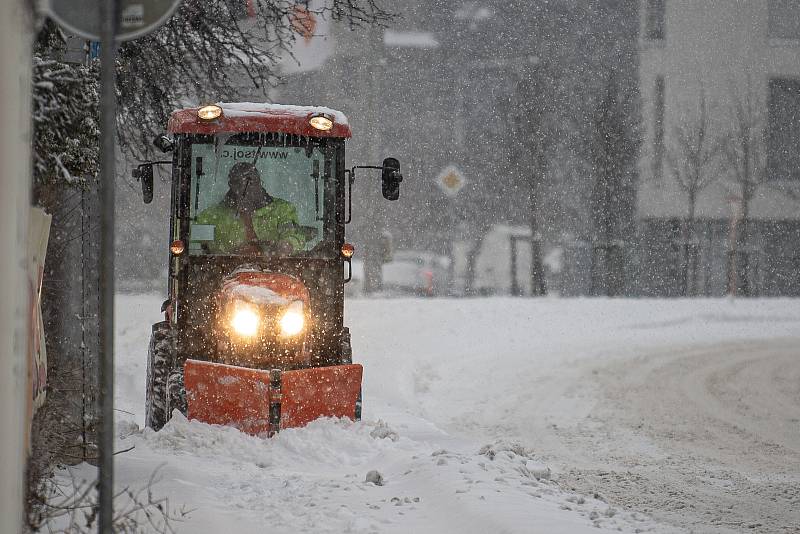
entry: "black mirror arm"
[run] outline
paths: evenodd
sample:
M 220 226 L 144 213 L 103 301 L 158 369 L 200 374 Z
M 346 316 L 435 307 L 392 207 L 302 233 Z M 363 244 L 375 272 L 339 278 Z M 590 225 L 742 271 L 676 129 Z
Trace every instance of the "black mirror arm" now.
M 382 170 L 385 168 L 382 166 L 371 166 L 360 165 L 356 166 L 352 166 L 351 172 L 354 172 L 355 169 L 373 169 Z
M 348 191 L 347 195 L 348 197 L 347 216 L 344 221 L 338 221 L 348 225 L 352 219 L 352 187 L 355 180 L 355 169 L 377 169 L 382 170 L 383 166 L 373 166 L 357 165 L 349 169 L 345 169 L 344 172 L 347 177 Z
M 136 166 L 136 170 L 133 172 L 133 176 L 137 181 L 141 181 L 141 174 L 140 172 L 142 168 L 152 167 L 155 165 L 161 165 L 170 164 L 174 163 L 170 160 L 171 161 L 155 161 L 142 163 Z
M 171 164 L 174 162 L 171 160 L 167 161 L 148 161 L 137 165 L 136 168 L 137 171 L 143 168 L 150 167 L 157 165 L 162 165 Z M 134 178 L 138 180 L 140 179 L 138 174 L 134 173 Z
M 348 169 L 344 169 L 344 172 L 347 177 L 348 191 L 347 195 L 348 197 L 347 216 L 344 221 L 339 221 L 340 223 L 349 224 L 352 219 L 352 187 L 355 180 L 355 169 L 365 169 L 386 170 L 384 166 L 361 165 L 357 165 Z M 402 181 L 402 176 L 397 171 L 398 182 Z
M 347 215 L 345 220 L 339 222 L 345 224 L 349 224 L 352 219 L 352 187 L 355 180 L 355 168 L 365 168 L 356 166 L 350 169 L 345 169 L 344 172 L 347 178 L 347 184 L 348 188 L 347 193 Z
M 161 165 L 171 164 L 174 162 L 171 160 L 167 161 L 157 161 L 147 162 L 137 165 L 137 168 L 146 167 L 144 166 Z

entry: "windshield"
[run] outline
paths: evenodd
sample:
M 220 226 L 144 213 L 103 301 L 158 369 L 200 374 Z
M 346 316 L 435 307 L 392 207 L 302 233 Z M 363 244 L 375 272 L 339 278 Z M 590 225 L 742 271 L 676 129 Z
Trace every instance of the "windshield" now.
M 334 210 L 333 179 L 333 157 L 326 156 L 327 150 L 321 147 L 291 146 L 262 138 L 248 139 L 219 137 L 207 143 L 195 143 L 191 145 L 190 233 L 189 252 L 194 255 L 315 255 L 322 252 L 326 219 L 330 218 Z

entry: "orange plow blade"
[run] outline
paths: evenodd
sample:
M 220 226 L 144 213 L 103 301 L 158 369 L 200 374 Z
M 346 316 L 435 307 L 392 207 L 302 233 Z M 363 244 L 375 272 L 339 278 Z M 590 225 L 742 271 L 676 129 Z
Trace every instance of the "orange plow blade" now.
M 184 371 L 188 418 L 212 424 L 228 425 L 252 435 L 270 435 L 281 429 L 303 426 L 320 417 L 346 417 L 354 419 L 360 398 L 362 371 L 361 365 L 355 364 L 285 371 L 275 370 L 261 370 L 195 360 L 186 360 Z
M 281 424 L 281 428 L 302 427 L 311 421 L 320 417 L 346 417 L 354 420 L 356 413 L 356 404 L 359 400 L 362 377 L 362 366 L 357 364 L 287 371 L 283 373 Z

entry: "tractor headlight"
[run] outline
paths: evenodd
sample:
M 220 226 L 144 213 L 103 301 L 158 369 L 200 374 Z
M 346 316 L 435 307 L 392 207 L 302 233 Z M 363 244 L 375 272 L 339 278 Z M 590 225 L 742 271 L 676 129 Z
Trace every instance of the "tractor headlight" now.
M 260 317 L 256 310 L 250 307 L 239 307 L 234 310 L 230 323 L 234 331 L 242 337 L 251 337 L 257 334 L 260 321 Z
M 303 331 L 305 324 L 305 318 L 302 309 L 302 305 L 299 303 L 294 303 L 284 313 L 280 319 L 279 323 L 282 334 L 286 336 L 294 336 Z

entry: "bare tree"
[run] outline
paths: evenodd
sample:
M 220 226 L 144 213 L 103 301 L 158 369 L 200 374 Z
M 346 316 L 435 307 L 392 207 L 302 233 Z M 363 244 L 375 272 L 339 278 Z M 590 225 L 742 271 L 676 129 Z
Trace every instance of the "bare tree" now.
M 757 190 L 766 180 L 766 163 L 765 118 L 764 107 L 749 78 L 743 91 L 738 91 L 732 87 L 731 92 L 731 127 L 724 151 L 731 177 L 738 190 L 740 201 L 740 219 L 732 236 L 729 253 L 729 279 L 738 281 L 728 290 L 747 296 L 751 295 L 753 291 L 750 283 L 751 273 L 750 247 L 752 243 L 752 227 L 750 219 L 751 202 Z
M 595 106 L 592 122 L 591 160 L 594 179 L 589 199 L 592 240 L 591 292 L 596 295 L 618 296 L 622 293 L 625 280 L 624 242 L 622 232 L 628 173 L 629 168 L 635 160 L 637 147 L 629 134 L 630 95 L 621 90 L 613 72 L 606 82 L 603 94 Z
M 298 37 L 313 34 L 314 19 L 326 18 L 347 24 L 352 28 L 382 26 L 392 19 L 393 15 L 379 6 L 376 0 L 332 0 L 315 9 L 306 3 L 292 0 L 252 0 L 250 9 L 252 16 L 248 17 L 246 3 L 234 0 L 206 0 L 202 2 L 184 2 L 166 24 L 154 33 L 125 43 L 120 47 L 117 84 L 120 103 L 118 117 L 118 135 L 122 150 L 141 159 L 145 158 L 154 132 L 162 131 L 171 111 L 187 100 L 196 102 L 238 98 L 240 92 L 255 93 L 267 99 L 267 91 L 279 81 L 277 63 L 290 52 Z
M 547 294 L 547 290 L 541 248 L 541 234 L 539 226 L 541 189 L 546 179 L 547 167 L 546 151 L 548 142 L 544 126 L 544 115 L 550 111 L 543 96 L 547 66 L 542 65 L 523 77 L 517 85 L 514 96 L 517 109 L 514 134 L 517 144 L 514 158 L 519 168 L 518 172 L 528 192 L 528 221 L 531 232 L 531 269 L 530 276 L 532 296 L 542 296 Z
M 89 534 L 97 531 L 96 501 L 97 501 L 96 481 L 82 479 L 72 469 L 66 469 L 57 475 L 41 480 L 33 497 L 37 505 L 29 509 L 26 527 L 28 532 L 48 532 L 54 534 Z M 151 532 L 155 534 L 177 534 L 177 523 L 184 521 L 192 511 L 185 506 L 173 507 L 168 498 L 156 496 L 155 487 L 161 479 L 159 473 L 160 468 L 156 468 L 145 485 L 137 488 L 125 487 L 114 494 L 114 514 L 112 522 L 114 532 L 122 534 L 133 534 L 143 532 Z
M 687 216 L 684 220 L 682 246 L 683 250 L 682 281 L 684 295 L 695 295 L 697 291 L 697 272 L 699 256 L 699 245 L 696 233 L 696 207 L 698 195 L 719 177 L 712 169 L 725 143 L 720 137 L 712 134 L 705 92 L 701 83 L 700 92 L 696 106 L 686 106 L 680 110 L 676 122 L 672 126 L 667 144 L 665 157 L 670 174 L 687 197 Z

